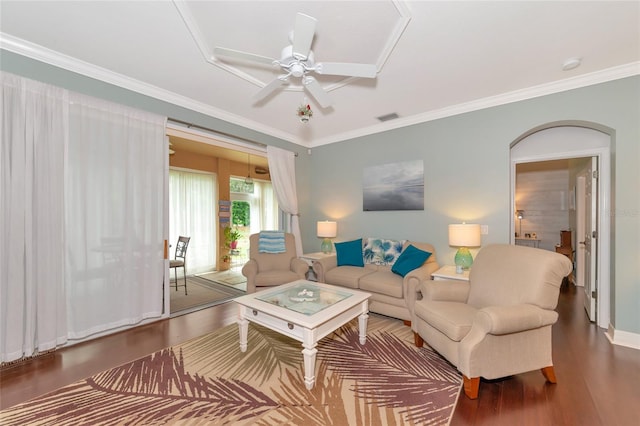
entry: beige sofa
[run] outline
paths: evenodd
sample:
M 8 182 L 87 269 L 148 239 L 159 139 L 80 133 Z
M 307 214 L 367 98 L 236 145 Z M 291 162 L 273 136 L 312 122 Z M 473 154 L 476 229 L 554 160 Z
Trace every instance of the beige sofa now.
M 393 265 L 380 265 L 372 263 L 366 263 L 362 266 L 337 266 L 337 258 L 335 254 L 318 260 L 313 263 L 313 269 L 319 282 L 362 290 L 371 294 L 369 301 L 369 311 L 404 320 L 408 322 L 411 320 L 411 312 L 409 308 L 415 301 L 418 286 L 421 282 L 431 279 L 431 274 L 439 268 L 436 257 L 435 248 L 430 244 L 405 241 L 402 247 L 403 252 L 410 244 L 423 251 L 431 252 L 431 256 L 419 267 L 408 273 L 403 277 L 391 271 Z M 363 239 L 363 246 L 367 240 Z
M 415 333 L 417 346 L 422 346 L 424 341 L 451 362 L 463 374 L 465 394 L 473 400 L 478 396 L 480 377 L 495 379 L 533 370 L 540 369 L 548 382 L 556 383 L 552 360 L 552 326 L 557 320 L 559 313 L 555 312 L 562 280 L 572 271 L 572 265 L 568 258 L 554 252 L 533 248 L 502 244 L 484 246 L 477 255 L 470 272 L 469 282 L 448 280 L 423 282 L 418 288 L 422 296 L 417 298 L 413 307 L 412 328 Z

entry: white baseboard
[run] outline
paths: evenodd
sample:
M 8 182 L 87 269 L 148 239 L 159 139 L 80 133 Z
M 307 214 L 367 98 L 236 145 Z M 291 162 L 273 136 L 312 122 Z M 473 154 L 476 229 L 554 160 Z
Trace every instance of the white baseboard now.
M 617 330 L 610 324 L 605 334 L 611 343 L 616 345 L 628 347 L 640 350 L 640 334 Z

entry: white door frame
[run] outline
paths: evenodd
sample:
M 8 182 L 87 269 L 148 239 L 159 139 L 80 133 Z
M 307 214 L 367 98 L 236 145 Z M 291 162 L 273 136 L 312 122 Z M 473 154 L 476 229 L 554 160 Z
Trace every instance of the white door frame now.
M 516 164 L 523 163 L 585 157 L 598 157 L 600 167 L 598 185 L 598 237 L 597 241 L 598 267 L 596 287 L 599 299 L 596 325 L 606 329 L 610 326 L 611 276 L 611 210 L 611 195 L 613 191 L 611 176 L 611 148 L 613 131 L 598 124 L 579 122 L 564 122 L 562 123 L 551 123 L 534 128 L 515 140 L 510 146 L 510 242 L 515 244 L 515 194 Z
M 580 244 L 580 241 L 585 234 L 586 230 L 585 215 L 585 201 L 586 179 L 585 171 L 583 169 L 576 177 L 575 187 L 576 189 L 576 241 L 575 245 L 576 249 L 576 269 L 574 276 L 576 280 L 575 284 L 580 287 L 584 287 L 585 263 L 585 255 L 584 246 Z

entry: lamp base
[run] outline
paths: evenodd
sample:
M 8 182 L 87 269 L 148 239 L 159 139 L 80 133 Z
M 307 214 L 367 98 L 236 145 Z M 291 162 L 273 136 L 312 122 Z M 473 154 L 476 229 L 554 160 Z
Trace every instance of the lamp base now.
M 321 245 L 321 249 L 322 253 L 328 254 L 332 252 L 333 248 L 333 246 L 331 240 L 328 238 L 324 238 Z
M 456 253 L 454 260 L 456 267 L 456 272 L 461 273 L 465 270 L 469 269 L 473 263 L 473 259 L 471 254 L 468 248 L 464 247 L 460 247 Z

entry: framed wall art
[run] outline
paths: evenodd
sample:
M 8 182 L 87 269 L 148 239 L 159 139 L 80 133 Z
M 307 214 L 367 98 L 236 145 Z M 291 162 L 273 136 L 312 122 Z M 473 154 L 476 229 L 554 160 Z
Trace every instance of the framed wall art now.
M 366 167 L 363 173 L 363 211 L 406 210 L 424 210 L 424 160 L 413 160 Z

